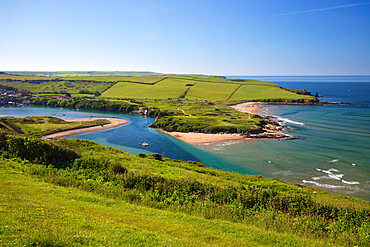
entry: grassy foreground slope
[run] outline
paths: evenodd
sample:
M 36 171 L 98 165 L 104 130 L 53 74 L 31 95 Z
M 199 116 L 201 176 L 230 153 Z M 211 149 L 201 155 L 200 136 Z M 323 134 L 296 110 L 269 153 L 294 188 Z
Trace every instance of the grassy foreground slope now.
M 0 133 L 0 190 L 1 198 L 0 213 L 5 217 L 0 217 L 0 244 L 7 246 L 11 244 L 35 246 L 122 245 L 167 245 L 171 244 L 197 246 L 331 246 L 350 245 L 366 246 L 369 240 L 369 202 L 344 196 L 335 195 L 312 188 L 254 176 L 243 175 L 205 167 L 200 163 L 174 160 L 163 158 L 158 154 L 136 156 L 111 147 L 107 147 L 85 140 L 70 140 L 48 141 Z
M 279 233 L 272 230 L 265 230 L 254 226 L 214 219 L 213 220 L 198 216 L 191 216 L 185 213 L 171 212 L 130 203 L 117 199 L 113 199 L 98 195 L 93 193 L 43 182 L 24 173 L 2 165 L 0 169 L 0 195 L 2 199 L 0 210 L 0 246 L 81 246 L 86 245 L 99 246 L 125 246 L 129 245 L 146 246 L 166 246 L 170 245 L 185 246 L 326 246 L 323 241 L 310 239 L 289 234 Z M 10 161 L 6 165 L 13 165 Z

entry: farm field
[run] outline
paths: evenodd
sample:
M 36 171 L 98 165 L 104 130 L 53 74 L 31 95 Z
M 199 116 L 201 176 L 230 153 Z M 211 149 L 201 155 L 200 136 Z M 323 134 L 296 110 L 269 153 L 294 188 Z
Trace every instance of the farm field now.
M 86 76 L 86 73 L 77 73 L 73 74 L 68 72 L 59 74 L 66 77 L 53 77 L 14 75 L 0 74 L 0 84 L 6 86 L 14 87 L 20 90 L 27 90 L 32 92 L 65 93 L 70 93 L 74 94 L 99 92 L 102 93 L 101 97 L 115 99 L 157 99 L 161 100 L 174 99 L 183 99 L 193 101 L 228 101 L 232 102 L 245 101 L 252 99 L 264 101 L 286 101 L 309 100 L 316 101 L 315 97 L 308 95 L 297 94 L 286 89 L 281 88 L 275 83 L 254 80 L 242 79 L 230 79 L 209 77 L 205 77 L 191 75 L 164 75 L 146 76 L 116 75 L 108 76 L 103 74 L 100 76 Z
M 223 83 L 207 82 L 197 82 L 192 86 L 191 86 L 186 96 L 186 99 L 193 100 L 200 100 L 205 99 L 215 101 L 226 101 L 228 98 L 240 85 L 236 84 Z
M 95 83 L 79 81 L 75 82 L 67 81 L 51 81 L 45 82 L 38 84 L 28 83 L 17 81 L 13 81 L 11 82 L 1 82 L 2 85 L 11 86 L 11 87 L 20 88 L 23 90 L 34 92 L 52 92 L 61 93 L 65 92 L 72 93 L 77 93 L 82 90 L 93 92 L 98 91 L 100 92 L 108 88 L 111 85 L 108 83 Z
M 260 100 L 262 101 L 266 99 L 277 100 L 289 100 L 308 99 L 312 98 L 312 96 L 304 95 L 299 95 L 282 89 L 276 86 L 271 86 L 261 84 L 263 85 L 243 85 L 231 96 L 230 101 L 235 101 L 253 99 L 258 101 Z
M 111 98 L 124 98 L 147 99 L 166 99 L 171 98 L 175 99 L 179 97 L 183 93 L 187 90 L 187 81 L 179 79 L 167 78 L 159 82 L 154 85 L 147 85 L 135 83 L 125 82 L 119 82 L 109 89 L 102 94 L 102 97 Z

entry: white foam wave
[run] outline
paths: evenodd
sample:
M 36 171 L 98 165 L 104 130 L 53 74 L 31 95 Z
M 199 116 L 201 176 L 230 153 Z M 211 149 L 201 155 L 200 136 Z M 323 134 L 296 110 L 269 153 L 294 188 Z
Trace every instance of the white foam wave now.
M 302 180 L 303 183 L 314 184 L 319 187 L 330 188 L 345 188 L 345 186 L 341 186 L 326 184 L 321 184 L 317 182 L 313 181 L 306 180 Z
M 334 159 L 326 162 L 333 163 L 338 162 L 340 160 L 338 159 Z
M 359 182 L 355 181 L 347 181 L 342 179 L 342 182 L 346 184 L 352 185 L 361 184 Z
M 290 119 L 277 116 L 272 116 L 274 117 L 278 120 L 282 121 L 286 123 L 289 123 L 297 125 L 305 125 L 304 123 L 300 122 L 294 121 Z

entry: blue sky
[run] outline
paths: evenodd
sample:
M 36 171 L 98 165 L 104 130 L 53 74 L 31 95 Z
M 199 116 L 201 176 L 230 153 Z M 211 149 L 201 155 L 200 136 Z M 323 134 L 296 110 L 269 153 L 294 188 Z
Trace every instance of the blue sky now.
M 90 0 L 0 0 L 0 70 L 31 70 L 35 71 L 82 70 L 154 71 L 168 73 L 195 73 L 225 75 L 370 75 L 370 1 L 310 0 L 192 0 L 183 1 L 169 0 L 102 0 L 98 1 Z

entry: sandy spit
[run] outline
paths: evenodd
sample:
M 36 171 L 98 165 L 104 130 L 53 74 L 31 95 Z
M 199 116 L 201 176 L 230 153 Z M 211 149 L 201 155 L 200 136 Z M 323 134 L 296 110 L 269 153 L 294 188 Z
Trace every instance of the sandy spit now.
M 239 134 L 224 134 L 220 133 L 214 134 L 200 133 L 188 132 L 190 133 L 180 132 L 168 132 L 161 129 L 156 129 L 174 137 L 180 140 L 190 144 L 204 143 L 213 142 L 225 141 L 234 140 L 240 140 L 245 138 L 245 137 Z
M 99 119 L 104 119 L 110 121 L 110 123 L 108 124 L 90 127 L 87 127 L 78 129 L 68 130 L 51 134 L 40 137 L 43 139 L 59 139 L 68 136 L 84 133 L 97 131 L 104 130 L 117 127 L 124 124 L 129 123 L 125 120 L 113 118 L 82 118 L 84 119 L 65 120 L 71 122 L 72 122 L 93 121 Z

